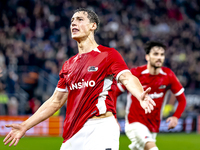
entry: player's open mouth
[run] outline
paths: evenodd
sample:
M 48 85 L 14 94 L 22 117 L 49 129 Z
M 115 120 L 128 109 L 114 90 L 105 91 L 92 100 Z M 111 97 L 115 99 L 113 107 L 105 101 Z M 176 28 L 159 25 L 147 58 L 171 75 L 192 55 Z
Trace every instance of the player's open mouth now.
M 77 28 L 73 28 L 72 31 L 74 33 L 78 32 L 79 30 Z

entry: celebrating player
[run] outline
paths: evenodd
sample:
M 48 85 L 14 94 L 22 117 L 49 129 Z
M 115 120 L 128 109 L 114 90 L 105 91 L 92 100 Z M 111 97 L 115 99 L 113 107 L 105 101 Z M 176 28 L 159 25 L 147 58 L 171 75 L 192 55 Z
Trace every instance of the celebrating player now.
M 7 125 L 7 127 L 12 127 L 12 129 L 4 140 L 5 144 L 11 142 L 9 146 L 16 145 L 21 137 L 24 136 L 27 130 L 54 114 L 58 109 L 62 107 L 67 100 L 66 118 L 64 122 L 64 129 L 63 136 L 64 140 L 60 150 L 110 150 L 108 149 L 118 150 L 119 146 L 119 127 L 114 116 L 116 113 L 113 97 L 110 91 L 113 81 L 113 77 L 120 82 L 137 98 L 145 113 L 149 113 L 153 110 L 154 102 L 148 95 L 150 89 L 143 91 L 142 86 L 137 78 L 131 74 L 121 55 L 114 49 L 97 44 L 94 38 L 94 34 L 99 24 L 98 16 L 91 10 L 81 8 L 76 10 L 71 19 L 71 26 L 70 24 L 72 38 L 77 41 L 79 53 L 65 62 L 59 74 L 60 78 L 55 91 L 51 98 L 46 101 L 38 110 L 35 114 L 21 124 L 15 124 Z
M 165 54 L 166 46 L 162 43 L 155 41 L 150 41 L 145 44 L 145 46 L 147 65 L 142 66 L 131 69 L 132 74 L 138 77 L 144 89 L 151 87 L 151 91 L 149 92 L 149 96 L 155 101 L 156 105 L 153 111 L 149 114 L 144 114 L 143 110 L 135 97 L 129 93 L 127 96 L 126 119 L 125 130 L 126 134 L 132 143 L 128 146 L 132 150 L 158 150 L 158 149 L 155 143 L 157 133 L 159 132 L 159 128 L 161 119 L 161 113 L 164 103 L 165 105 L 164 98 L 166 93 L 169 89 L 174 93 L 179 103 L 177 108 L 175 112 L 172 117 L 170 117 L 165 121 L 169 122 L 168 129 L 172 129 L 176 126 L 181 115 L 184 110 L 186 105 L 186 101 L 183 88 L 173 72 L 168 68 L 162 66 L 165 58 Z M 122 85 L 120 88 L 124 88 Z

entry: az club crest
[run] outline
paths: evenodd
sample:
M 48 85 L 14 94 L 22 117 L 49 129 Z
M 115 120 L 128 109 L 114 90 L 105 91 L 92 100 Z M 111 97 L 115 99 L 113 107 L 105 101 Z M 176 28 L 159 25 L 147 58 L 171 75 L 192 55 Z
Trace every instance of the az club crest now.
M 94 72 L 98 70 L 98 67 L 93 66 L 89 66 L 88 68 L 88 72 Z

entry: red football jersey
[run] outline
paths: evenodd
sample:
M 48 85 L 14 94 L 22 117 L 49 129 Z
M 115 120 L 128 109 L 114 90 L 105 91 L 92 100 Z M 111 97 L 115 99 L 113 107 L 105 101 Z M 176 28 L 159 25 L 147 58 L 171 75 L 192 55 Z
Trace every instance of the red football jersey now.
M 111 91 L 111 87 L 113 83 L 113 76 L 117 81 L 119 77 L 123 72 L 129 71 L 127 66 L 122 57 L 114 48 L 110 48 L 100 45 L 95 49 L 90 52 L 82 54 L 78 54 L 74 56 L 64 63 L 59 75 L 61 79 L 58 81 L 57 90 L 64 91 L 68 91 L 68 98 L 67 103 L 66 118 L 64 122 L 64 130 L 63 134 L 64 142 L 70 138 L 81 129 L 85 122 L 90 118 L 94 116 L 98 116 L 107 112 L 107 111 L 111 111 L 115 115 L 116 113 L 114 99 Z
M 111 90 L 108 92 L 113 92 L 110 94 L 112 98 L 114 101 L 115 110 L 116 112 L 117 100 L 118 96 L 122 94 L 124 92 L 125 92 L 124 88 L 123 88 L 121 83 L 116 83 L 118 82 L 114 79 L 113 78 L 113 83 L 111 87 Z M 115 113 L 115 118 L 117 118 L 117 116 Z
M 156 105 L 151 113 L 145 114 L 144 110 L 137 99 L 129 93 L 127 96 L 127 100 L 126 115 L 127 113 L 126 119 L 129 123 L 138 122 L 139 122 L 143 124 L 148 127 L 151 132 L 159 132 L 159 128 L 161 119 L 162 111 L 161 113 L 162 108 L 165 104 L 164 99 L 166 93 L 169 89 L 177 96 L 181 95 L 184 91 L 184 89 L 178 80 L 175 75 L 169 68 L 163 67 L 161 69 L 159 74 L 157 75 L 151 75 L 148 70 L 146 65 L 131 69 L 132 74 L 136 76 L 140 81 L 145 91 L 148 87 L 151 87 L 151 92 L 150 90 L 149 96 L 155 101 Z

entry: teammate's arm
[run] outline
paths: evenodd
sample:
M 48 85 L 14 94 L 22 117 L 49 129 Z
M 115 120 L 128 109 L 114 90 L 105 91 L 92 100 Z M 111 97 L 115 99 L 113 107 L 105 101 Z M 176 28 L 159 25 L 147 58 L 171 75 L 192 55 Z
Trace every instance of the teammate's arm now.
M 150 93 L 151 88 L 149 88 L 145 91 L 144 91 L 142 86 L 139 80 L 137 80 L 139 79 L 130 73 L 132 72 L 125 72 L 123 73 L 119 76 L 119 80 L 126 88 L 129 92 L 139 100 L 142 107 L 145 111 L 145 113 L 150 113 L 152 109 L 153 111 L 153 106 L 155 106 L 156 105 L 154 101 L 148 96 L 149 91 Z
M 185 94 L 183 93 L 180 95 L 176 96 L 177 102 L 178 100 L 178 105 L 176 110 L 172 117 L 167 118 L 166 122 L 169 122 L 168 129 L 173 129 L 178 124 L 178 120 L 181 116 L 181 115 L 183 112 L 186 106 L 186 101 Z
M 182 86 L 180 82 L 174 73 L 170 70 L 169 73 L 169 75 L 171 83 L 171 90 L 174 94 L 175 95 L 178 102 L 178 105 L 176 110 L 172 117 L 170 117 L 165 121 L 168 122 L 169 122 L 168 129 L 172 129 L 172 128 L 176 127 L 177 123 L 178 125 L 178 120 L 181 116 L 181 115 L 183 112 L 186 106 L 186 100 L 184 92 L 184 88 Z
M 66 101 L 68 96 L 68 92 L 63 92 L 55 90 L 55 91 L 51 97 L 33 114 L 30 118 L 20 124 L 14 124 L 6 125 L 6 127 L 12 127 L 12 129 L 9 133 L 5 138 L 3 142 L 4 142 L 5 145 L 11 142 L 9 146 L 12 146 L 13 144 L 16 146 L 20 139 L 21 138 L 25 135 L 26 131 L 43 121 L 50 117 L 51 116 L 64 105 Z

